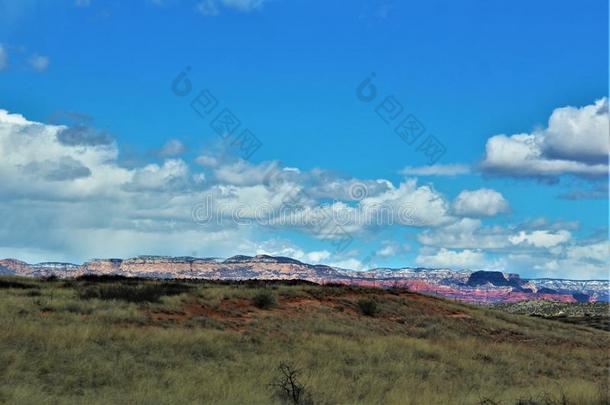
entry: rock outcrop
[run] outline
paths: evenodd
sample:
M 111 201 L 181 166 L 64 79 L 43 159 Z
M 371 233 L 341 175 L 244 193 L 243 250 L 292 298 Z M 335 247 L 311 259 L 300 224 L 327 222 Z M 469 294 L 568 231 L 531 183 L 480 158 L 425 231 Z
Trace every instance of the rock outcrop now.
M 253 257 L 247 256 L 234 256 L 225 260 L 210 258 L 153 256 L 143 256 L 127 259 L 95 259 L 80 265 L 68 263 L 46 263 L 30 264 L 14 259 L 0 260 L 0 275 L 19 275 L 23 276 L 72 278 L 90 274 L 168 279 L 195 278 L 200 279 L 223 280 L 264 279 L 273 280 L 289 280 L 300 279 L 321 284 L 334 283 L 380 287 L 404 287 L 414 291 L 434 294 L 463 301 L 488 303 L 497 302 L 515 302 L 525 300 L 549 300 L 571 302 L 608 301 L 609 282 L 600 280 L 582 281 L 553 279 L 527 280 L 516 274 L 510 274 L 494 271 L 454 271 L 447 269 L 406 268 L 396 269 L 382 268 L 359 272 L 323 265 L 311 265 L 291 258 L 258 255 Z

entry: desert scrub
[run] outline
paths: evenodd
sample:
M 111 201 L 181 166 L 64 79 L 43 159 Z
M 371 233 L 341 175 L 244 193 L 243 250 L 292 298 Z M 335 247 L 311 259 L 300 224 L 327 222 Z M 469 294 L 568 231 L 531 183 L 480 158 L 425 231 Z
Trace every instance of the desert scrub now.
M 39 286 L 30 282 L 24 282 L 15 280 L 10 278 L 5 278 L 7 279 L 0 279 L 0 289 L 37 289 L 40 287 Z
M 164 282 L 162 283 L 144 283 L 136 285 L 126 284 L 103 284 L 84 286 L 78 290 L 79 298 L 84 299 L 119 300 L 130 302 L 158 302 L 162 296 L 167 296 L 178 295 L 190 291 L 191 287 L 185 284 Z
M 40 286 L 41 297 L 25 296 L 27 289 L 9 288 L 0 290 L 0 390 L 0 403 L 55 403 L 68 404 L 149 403 L 278 404 L 286 400 L 270 382 L 283 382 L 278 366 L 284 360 L 302 371 L 295 380 L 317 404 L 375 403 L 400 404 L 478 404 L 486 397 L 498 404 L 513 405 L 519 401 L 566 400 L 568 404 L 607 404 L 610 334 L 605 331 L 451 302 L 413 293 L 369 289 L 280 284 L 276 291 L 259 284 L 241 283 L 254 288 L 233 288 L 230 283 L 136 280 L 75 280 L 73 289 L 64 283 L 14 278 L 9 280 Z M 158 302 L 140 304 L 121 299 L 80 299 L 78 292 L 88 287 L 127 285 L 134 288 L 175 282 L 193 287 L 186 294 L 161 297 Z M 260 292 L 273 293 L 282 302 L 271 311 L 256 309 L 251 300 Z M 374 317 L 359 316 L 358 300 L 374 300 L 380 309 Z M 293 287 L 304 299 L 288 298 Z M 322 300 L 313 299 L 309 292 L 318 293 Z M 223 301 L 225 294 L 234 298 Z
M 298 405 L 311 405 L 313 402 L 304 384 L 300 380 L 301 371 L 289 363 L 282 362 L 278 367 L 278 376 L 272 381 L 270 385 L 275 391 L 275 395 L 282 403 Z
M 373 317 L 377 315 L 379 311 L 377 300 L 368 298 L 366 299 L 360 299 L 357 301 L 357 305 L 360 312 L 364 315 Z
M 257 308 L 262 309 L 269 309 L 277 305 L 277 300 L 274 294 L 268 291 L 261 291 L 253 296 L 252 302 Z

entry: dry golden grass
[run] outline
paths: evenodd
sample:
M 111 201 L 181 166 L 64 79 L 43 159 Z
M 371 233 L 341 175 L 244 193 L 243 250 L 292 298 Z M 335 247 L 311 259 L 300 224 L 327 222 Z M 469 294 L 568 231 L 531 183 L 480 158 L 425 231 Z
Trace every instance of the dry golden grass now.
M 314 404 L 382 403 L 395 404 L 494 404 L 536 403 L 607 404 L 610 333 L 595 329 L 479 308 L 402 291 L 302 285 L 234 285 L 200 282 L 167 283 L 156 281 L 38 281 L 3 278 L 0 289 L 0 403 L 161 404 L 207 403 L 258 404 L 282 403 L 271 383 L 277 381 L 279 364 L 285 362 L 302 370 L 299 379 Z M 375 301 L 375 312 L 362 315 L 362 300 Z M 260 305 L 261 295 L 272 297 L 273 305 Z M 124 299 L 135 287 L 139 291 L 134 298 Z M 12 285 L 8 281 L 26 284 L 24 288 Z

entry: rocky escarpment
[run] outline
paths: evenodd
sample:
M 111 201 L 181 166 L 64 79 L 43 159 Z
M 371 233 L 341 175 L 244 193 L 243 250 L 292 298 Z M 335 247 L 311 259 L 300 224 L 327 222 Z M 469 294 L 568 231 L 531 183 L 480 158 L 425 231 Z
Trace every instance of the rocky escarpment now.
M 508 274 L 498 271 L 475 271 L 470 274 L 467 283 L 470 286 L 475 286 L 490 285 L 498 287 L 512 287 L 514 291 L 530 293 L 541 292 L 534 283 L 520 278 L 519 274 L 509 273 Z M 551 291 L 547 291 L 544 293 L 555 293 Z
M 0 260 L 0 275 L 16 275 L 36 277 L 46 277 L 53 276 L 63 278 L 77 277 L 88 274 L 101 275 L 119 275 L 129 277 L 168 278 L 194 278 L 220 280 L 233 280 L 256 279 L 281 280 L 300 279 L 322 284 L 333 283 L 381 287 L 404 287 L 416 291 L 435 294 L 464 301 L 479 302 L 513 302 L 525 300 L 548 300 L 572 302 L 608 301 L 608 281 L 579 281 L 552 279 L 530 280 L 521 279 L 519 275 L 494 271 L 455 271 L 448 269 L 405 268 L 397 269 L 382 268 L 359 272 L 323 265 L 312 265 L 290 258 L 265 255 L 249 256 L 240 255 L 226 259 L 185 257 L 143 256 L 127 259 L 95 259 L 80 265 L 68 263 L 48 263 L 30 264 L 13 259 Z
M 515 279 L 509 281 L 502 272 L 494 271 L 474 271 L 470 276 L 467 282 L 468 286 L 477 286 L 486 284 L 490 284 L 496 286 L 510 286 L 508 285 L 518 286 L 518 285 Z

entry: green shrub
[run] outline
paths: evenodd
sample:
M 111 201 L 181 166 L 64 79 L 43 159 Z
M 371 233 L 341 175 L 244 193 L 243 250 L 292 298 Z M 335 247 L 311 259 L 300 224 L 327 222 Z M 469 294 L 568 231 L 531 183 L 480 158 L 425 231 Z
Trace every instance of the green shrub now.
M 358 303 L 357 304 L 358 308 L 363 315 L 368 316 L 375 316 L 378 312 L 379 311 L 377 302 L 373 299 L 361 299 L 356 302 Z
M 268 309 L 274 307 L 277 303 L 275 295 L 267 291 L 263 291 L 253 296 L 252 301 L 255 306 L 260 309 Z
M 161 297 L 181 294 L 190 290 L 192 287 L 179 283 L 155 283 L 135 285 L 115 284 L 100 284 L 82 288 L 79 292 L 79 297 L 82 299 L 121 300 L 132 302 L 158 302 Z

